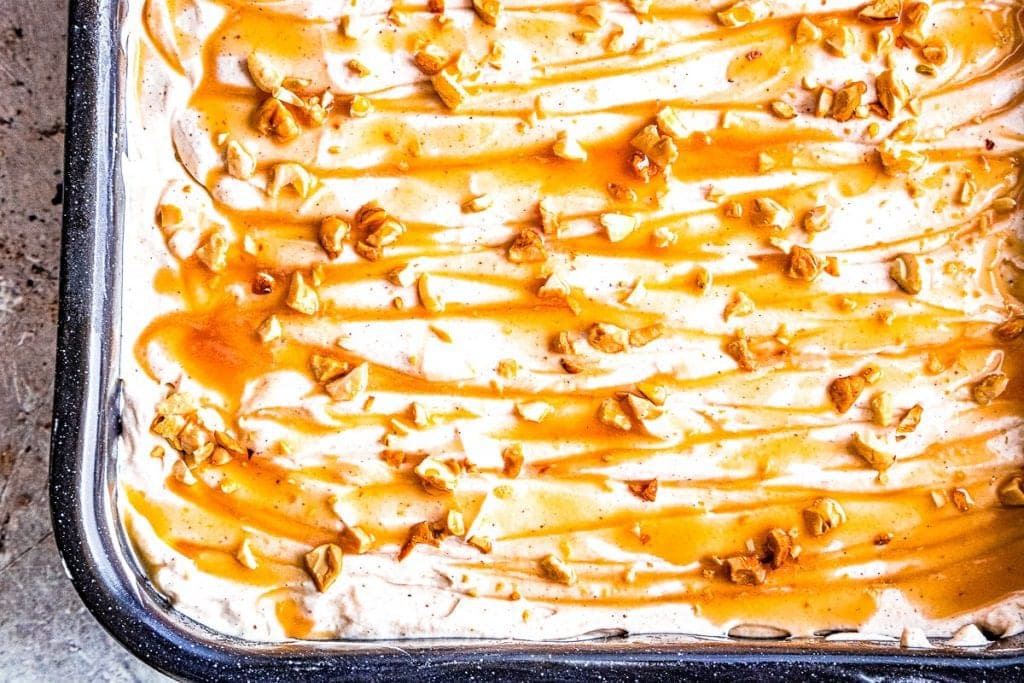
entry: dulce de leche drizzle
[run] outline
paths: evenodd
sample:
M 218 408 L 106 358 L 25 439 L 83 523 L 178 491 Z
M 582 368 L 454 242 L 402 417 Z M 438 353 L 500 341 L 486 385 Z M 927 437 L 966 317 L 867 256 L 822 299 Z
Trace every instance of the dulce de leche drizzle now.
M 183 460 L 160 438 L 165 466 L 156 481 L 123 480 L 122 505 L 131 535 L 145 527 L 192 566 L 189 581 L 211 576 L 244 587 L 285 636 L 528 634 L 544 615 L 579 613 L 584 630 L 612 625 L 627 611 L 658 608 L 658 630 L 678 630 L 698 617 L 714 627 L 757 621 L 797 631 L 861 627 L 877 613 L 884 590 L 897 589 L 927 624 L 974 612 L 1024 588 L 1022 508 L 1000 503 L 999 483 L 1020 470 L 1024 386 L 1020 338 L 993 328 L 1021 313 L 1020 182 L 1022 66 L 1021 2 L 901 3 L 896 15 L 877 18 L 860 2 L 550 2 L 426 3 L 148 0 L 137 33 L 140 100 L 153 102 L 154 73 L 178 88 L 161 101 L 175 151 L 190 179 L 169 182 L 148 227 L 167 255 L 151 273 L 154 290 L 175 305 L 155 315 L 135 343 L 135 359 L 153 381 L 198 394 L 245 449 L 243 456 Z M 452 609 L 423 623 L 396 614 L 374 627 L 359 604 L 360 586 L 372 580 L 422 588 Z M 346 524 L 373 536 L 365 554 L 347 553 L 335 585 L 319 594 L 302 558 L 315 546 L 339 542 Z M 340 399 L 314 377 L 313 356 L 368 370 L 366 387 Z M 460 511 L 467 530 L 396 558 L 416 523 L 442 520 Z M 405 229 L 377 250 L 358 216 L 372 202 Z M 846 520 L 817 536 L 805 511 L 823 497 L 838 503 Z M 431 489 L 413 469 L 426 457 L 452 465 L 453 491 Z M 259 111 L 275 94 L 297 129 L 289 138 L 259 124 Z M 449 102 L 416 55 L 441 55 L 460 92 Z M 339 255 L 324 250 L 319 227 L 330 216 L 352 224 Z M 865 377 L 850 408 L 840 413 L 828 387 L 839 377 Z M 278 92 L 258 89 L 245 63 L 254 52 L 276 71 Z M 476 603 L 516 618 L 468 627 L 454 618 Z M 773 528 L 790 540 L 793 556 L 774 563 L 765 539 Z M 856 434 L 896 461 L 876 467 L 852 445 Z M 1000 394 L 979 398 L 978 385 L 997 372 L 1009 378 Z M 312 310 L 295 305 L 295 275 L 316 294 Z M 140 546 L 140 556 L 159 584 L 168 564 Z M 539 257 L 516 255 L 524 233 L 542 248 Z M 250 168 L 231 167 L 231 143 L 242 146 Z M 729 559 L 753 563 L 755 577 L 733 572 Z M 148 428 L 155 406 L 139 404 L 140 425 Z M 574 578 L 544 569 L 549 555 Z M 896 426 L 917 405 L 920 424 Z M 147 315 L 143 303 L 126 301 L 130 315 Z M 655 150 L 636 137 L 654 130 Z

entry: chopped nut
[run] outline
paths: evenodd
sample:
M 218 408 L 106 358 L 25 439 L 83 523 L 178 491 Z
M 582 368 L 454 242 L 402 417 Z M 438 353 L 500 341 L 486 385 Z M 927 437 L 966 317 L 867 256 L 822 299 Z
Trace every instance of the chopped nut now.
M 354 554 L 363 554 L 369 551 L 375 539 L 372 534 L 357 526 L 346 525 L 340 535 L 339 542 L 341 548 L 344 552 Z
M 314 379 L 318 382 L 324 384 L 328 383 L 350 372 L 352 368 L 351 364 L 345 361 L 335 358 L 331 356 L 318 353 L 313 353 L 310 359 L 310 363 Z
M 600 223 L 606 230 L 609 240 L 613 242 L 619 242 L 623 240 L 637 228 L 639 223 L 637 218 L 630 215 L 615 213 L 605 213 L 600 216 Z
M 259 89 L 269 94 L 274 94 L 282 85 L 284 78 L 283 74 L 272 64 L 268 58 L 258 53 L 254 52 L 249 55 L 247 61 L 247 65 L 249 73 L 255 84 Z
M 584 162 L 587 160 L 588 156 L 586 151 L 575 138 L 571 137 L 564 131 L 559 134 L 557 139 L 553 146 L 552 151 L 555 156 L 569 161 Z
M 538 423 L 542 422 L 546 419 L 554 412 L 554 408 L 549 404 L 543 401 L 532 401 L 534 402 L 518 403 L 515 407 L 516 412 L 521 418 L 530 422 Z
M 850 55 L 856 47 L 856 36 L 849 26 L 843 26 L 829 33 L 825 40 L 826 47 L 839 57 L 846 57 Z
M 869 364 L 863 368 L 859 374 L 863 377 L 868 384 L 872 385 L 878 382 L 882 376 L 882 371 L 877 365 Z
M 835 94 L 834 91 L 826 87 L 821 87 L 818 92 L 815 110 L 815 115 L 820 118 L 829 115 L 833 107 Z
M 427 456 L 413 471 L 419 477 L 421 484 L 428 493 L 441 494 L 454 492 L 458 483 L 458 477 L 447 462 L 443 462 Z
M 361 363 L 345 375 L 326 384 L 324 388 L 328 395 L 336 401 L 344 401 L 356 399 L 368 387 L 368 363 Z
M 890 266 L 889 273 L 890 277 L 902 291 L 912 295 L 919 294 L 922 290 L 923 285 L 917 258 L 912 254 L 902 253 L 897 255 Z
M 319 298 L 315 290 L 306 283 L 302 274 L 298 272 L 293 272 L 291 280 L 289 290 L 286 300 L 286 303 L 290 308 L 306 315 L 315 315 L 319 309 Z
M 1024 477 L 1020 474 L 1015 474 L 1006 478 L 998 485 L 997 490 L 998 499 L 1003 506 L 1014 507 L 1024 506 Z
M 172 476 L 179 482 L 187 486 L 191 486 L 197 483 L 197 480 L 193 473 L 183 460 L 176 459 L 172 466 Z
M 488 554 L 492 552 L 493 548 L 493 542 L 489 537 L 483 536 L 470 536 L 466 542 L 475 547 L 483 553 Z
M 635 136 L 631 140 L 631 146 L 646 156 L 650 162 L 662 168 L 666 167 L 675 161 L 678 157 L 678 150 L 672 138 L 666 135 L 662 135 L 657 125 L 651 124 L 646 126 Z
M 655 164 L 643 152 L 635 151 L 630 159 L 630 165 L 633 172 L 637 177 L 645 183 L 648 183 L 654 177 L 660 173 L 661 168 Z
M 446 303 L 437 290 L 435 278 L 428 273 L 424 273 L 417 279 L 417 291 L 421 303 L 429 312 L 438 313 L 445 311 Z
M 807 281 L 812 281 L 819 275 L 822 270 L 824 263 L 822 259 L 806 248 L 795 245 L 790 250 L 787 275 L 791 278 Z
M 520 231 L 508 247 L 507 254 L 508 259 L 514 263 L 540 262 L 546 260 L 548 256 L 542 236 L 534 230 L 526 228 Z
M 279 99 L 271 97 L 264 101 L 255 114 L 255 126 L 262 134 L 272 136 L 279 142 L 287 142 L 299 136 L 300 130 L 294 116 Z
M 414 63 L 425 75 L 432 76 L 437 74 L 451 61 L 451 57 L 439 47 L 432 44 L 428 44 L 422 49 L 414 53 L 413 58 Z
M 632 394 L 627 394 L 625 401 L 634 417 L 642 422 L 648 420 L 652 420 L 658 418 L 662 413 L 653 402 L 645 398 Z
M 769 226 L 778 229 L 785 229 L 792 225 L 794 218 L 792 213 L 777 201 L 771 198 L 765 197 L 754 199 L 754 210 L 752 218 L 756 225 Z
M 634 481 L 627 482 L 628 490 L 642 500 L 648 502 L 654 502 L 656 499 L 659 485 L 657 479 L 652 479 L 648 480 Z
M 988 405 L 993 400 L 1002 394 L 1008 385 L 1009 379 L 1004 373 L 998 372 L 987 375 L 975 384 L 972 390 L 973 399 L 980 405 Z
M 434 547 L 438 547 L 446 531 L 443 523 L 439 524 L 434 524 L 424 521 L 411 526 L 407 539 L 399 551 L 397 558 L 400 561 L 404 560 L 411 552 L 416 545 L 421 544 L 430 545 Z
M 342 568 L 343 550 L 332 542 L 315 547 L 305 555 L 305 565 L 320 592 L 324 592 L 334 583 L 341 573 Z
M 624 351 L 628 348 L 629 342 L 629 332 L 621 327 L 606 323 L 595 323 L 588 331 L 588 341 L 594 348 L 606 353 L 619 353 Z
M 895 74 L 891 69 L 883 72 L 877 77 L 875 85 L 879 101 L 888 119 L 892 120 L 899 114 L 905 103 L 910 100 L 910 93 L 906 85 Z
M 857 109 L 861 104 L 861 98 L 866 93 L 867 87 L 865 83 L 861 81 L 857 81 L 849 84 L 835 92 L 831 113 L 832 117 L 836 120 L 842 122 L 849 121 L 854 115 Z
M 348 105 L 348 115 L 354 118 L 360 119 L 369 115 L 373 110 L 373 102 L 367 97 L 360 95 L 356 95 Z
M 746 371 L 752 371 L 756 369 L 757 365 L 756 357 L 750 349 L 749 342 L 746 338 L 741 337 L 730 341 L 725 344 L 724 349 L 725 353 L 734 359 L 737 363 L 740 369 Z
M 803 511 L 804 520 L 809 532 L 814 536 L 821 536 L 831 531 L 846 522 L 847 518 L 845 512 L 838 502 L 830 498 L 818 498 L 811 505 Z
M 873 23 L 895 23 L 899 21 L 902 12 L 903 4 L 902 0 L 875 0 L 861 9 L 857 16 L 863 21 Z
M 840 414 L 845 414 L 854 404 L 867 385 L 866 380 L 860 375 L 852 375 L 837 378 L 828 386 L 828 394 L 829 398 L 837 410 Z
M 907 411 L 907 412 L 898 422 L 896 430 L 898 434 L 906 434 L 914 432 L 920 423 L 923 413 L 923 408 L 919 403 Z
M 782 119 L 792 119 L 796 117 L 797 113 L 793 106 L 783 101 L 773 101 L 770 105 L 770 109 L 773 115 Z
M 577 577 L 573 569 L 565 562 L 559 558 L 549 554 L 539 561 L 539 566 L 542 576 L 549 580 L 567 585 L 571 585 L 576 582 Z
M 270 195 L 276 198 L 283 189 L 290 187 L 303 199 L 307 198 L 316 184 L 316 178 L 300 164 L 293 162 L 285 162 L 274 165 L 267 191 Z
M 597 416 L 599 422 L 608 426 L 624 431 L 630 431 L 632 428 L 632 422 L 619 401 L 613 398 L 607 398 L 600 404 Z
M 318 235 L 320 244 L 331 259 L 335 259 L 342 253 L 344 240 L 347 238 L 350 232 L 350 224 L 339 216 L 328 216 L 321 221 Z
M 472 0 L 472 6 L 476 13 L 483 22 L 492 26 L 496 26 L 502 11 L 502 2 L 499 0 Z
M 950 492 L 950 498 L 957 509 L 961 512 L 968 512 L 971 508 L 975 506 L 975 502 L 967 489 L 959 487 L 957 488 L 953 488 Z
M 524 456 L 522 447 L 517 443 L 506 448 L 502 451 L 503 467 L 503 473 L 506 477 L 513 478 L 517 477 L 521 472 L 524 461 Z
M 925 155 L 887 139 L 881 143 L 878 150 L 880 160 L 887 174 L 896 175 L 916 171 L 923 167 L 928 159 Z
M 767 561 L 773 569 L 778 569 L 791 557 L 793 546 L 792 538 L 786 531 L 780 528 L 773 528 L 767 534 L 766 539 Z
M 1006 342 L 1012 341 L 1020 337 L 1024 332 L 1024 316 L 1017 316 L 998 325 L 993 328 L 993 334 L 999 341 Z
M 703 266 L 697 266 L 694 271 L 694 278 L 695 284 L 700 293 L 706 293 L 712 284 L 712 275 L 710 271 Z
M 726 558 L 725 563 L 730 581 L 742 585 L 760 585 L 764 583 L 767 577 L 767 572 L 758 558 L 752 555 L 742 555 Z
M 871 398 L 870 405 L 875 423 L 879 426 L 884 427 L 890 426 L 895 418 L 891 394 L 883 391 L 878 393 Z
M 464 213 L 477 213 L 482 212 L 490 208 L 493 204 L 493 198 L 485 193 L 474 197 L 462 204 L 461 208 Z
M 682 139 L 688 137 L 688 131 L 679 114 L 678 110 L 666 106 L 659 110 L 656 116 L 656 121 L 659 131 L 664 135 Z
M 741 27 L 753 22 L 766 18 L 770 13 L 770 8 L 764 0 L 740 0 L 726 9 L 717 13 L 717 18 L 722 25 L 729 27 Z
M 922 46 L 922 55 L 927 62 L 933 65 L 942 65 L 947 61 L 949 48 L 947 44 L 940 38 L 929 38 L 927 42 Z
M 449 510 L 446 516 L 445 523 L 446 531 L 451 535 L 460 537 L 465 535 L 466 529 L 464 518 L 462 512 L 455 510 Z
M 237 561 L 245 567 L 251 570 L 257 569 L 259 565 L 251 547 L 250 539 L 246 536 L 242 541 L 238 550 L 235 555 Z
M 654 404 L 660 406 L 664 404 L 668 396 L 667 390 L 661 385 L 651 382 L 638 382 L 636 386 L 639 391 Z
M 455 110 L 459 108 L 469 97 L 468 93 L 458 80 L 459 71 L 450 66 L 441 70 L 431 78 L 431 82 L 437 94 L 444 104 L 450 109 Z
M 245 147 L 237 141 L 233 140 L 228 142 L 226 149 L 226 165 L 228 173 L 233 177 L 244 180 L 250 179 L 255 173 L 257 164 L 255 156 Z
M 632 330 L 629 333 L 628 341 L 631 346 L 636 347 L 642 347 L 663 336 L 665 332 L 665 326 L 661 323 L 654 323 L 654 324 Z
M 727 321 L 733 317 L 741 317 L 749 315 L 753 313 L 755 309 L 755 305 L 752 299 L 748 295 L 741 291 L 737 291 L 726 305 L 723 312 L 723 319 Z
M 802 223 L 804 229 L 808 232 L 814 233 L 826 231 L 830 226 L 827 207 L 823 206 L 816 206 L 805 214 Z
M 869 442 L 870 434 L 866 437 L 862 436 L 858 433 L 854 433 L 851 442 L 851 447 L 855 454 L 864 459 L 871 467 L 880 472 L 883 472 L 890 468 L 895 461 L 895 455 L 882 451 Z
M 227 265 L 227 259 L 229 247 L 228 241 L 223 231 L 219 229 L 209 234 L 203 244 L 196 249 L 195 253 L 197 257 L 207 268 L 213 272 L 221 272 Z
M 815 43 L 822 38 L 822 30 L 804 15 L 799 21 L 796 28 L 795 36 L 797 44 Z

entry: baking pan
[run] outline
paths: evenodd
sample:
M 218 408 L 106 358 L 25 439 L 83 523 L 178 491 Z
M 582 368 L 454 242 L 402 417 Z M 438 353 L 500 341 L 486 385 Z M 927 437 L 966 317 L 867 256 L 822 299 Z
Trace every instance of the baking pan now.
M 118 393 L 121 232 L 120 134 L 123 123 L 120 102 L 124 65 L 119 43 L 120 8 L 116 0 L 71 0 L 69 21 L 64 214 L 61 266 L 60 307 L 50 468 L 50 494 L 55 538 L 73 584 L 91 613 L 121 644 L 153 667 L 178 678 L 201 680 L 450 680 L 454 677 L 497 681 L 542 678 L 561 680 L 642 679 L 667 681 L 700 676 L 768 680 L 783 676 L 842 681 L 865 680 L 1024 680 L 1024 636 L 1006 639 L 979 650 L 943 648 L 921 651 L 901 650 L 892 643 L 838 642 L 824 638 L 763 640 L 709 639 L 602 632 L 570 641 L 405 640 L 256 643 L 218 634 L 176 612 L 152 587 L 136 565 L 117 517 L 115 455 L 119 416 Z

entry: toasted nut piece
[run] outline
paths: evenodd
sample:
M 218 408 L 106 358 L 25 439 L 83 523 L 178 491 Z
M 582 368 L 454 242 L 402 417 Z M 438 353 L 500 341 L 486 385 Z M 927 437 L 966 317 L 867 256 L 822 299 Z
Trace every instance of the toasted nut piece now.
M 694 271 L 694 281 L 697 288 L 701 294 L 705 293 L 710 289 L 713 279 L 711 272 L 705 266 L 697 266 Z
M 926 43 L 922 47 L 922 55 L 927 62 L 934 65 L 943 65 L 948 59 L 949 47 L 941 38 L 929 38 Z
M 347 362 L 328 355 L 317 353 L 311 354 L 310 363 L 313 376 L 316 381 L 320 383 L 325 384 L 330 382 L 349 373 L 352 369 L 351 364 Z
M 802 223 L 804 230 L 814 233 L 826 231 L 830 226 L 827 206 L 816 206 L 805 214 Z
M 349 223 L 339 216 L 329 216 L 324 218 L 321 222 L 318 235 L 320 244 L 331 259 L 335 259 L 342 253 L 344 240 L 348 237 L 351 229 Z
M 469 97 L 468 93 L 458 80 L 458 71 L 451 66 L 441 70 L 431 78 L 431 82 L 437 94 L 444 104 L 450 109 L 455 110 L 459 108 Z
M 610 241 L 615 242 L 622 241 L 638 227 L 639 222 L 636 217 L 624 214 L 614 213 L 605 213 L 600 216 L 600 222 L 606 231 Z
M 488 554 L 492 552 L 493 548 L 493 542 L 489 537 L 476 535 L 474 536 L 470 536 L 466 542 L 475 547 L 483 553 Z
M 461 537 L 465 535 L 466 529 L 463 513 L 456 510 L 449 510 L 446 515 L 445 524 L 446 531 L 451 535 Z
M 821 87 L 818 91 L 815 109 L 815 115 L 820 118 L 824 117 L 830 114 L 833 107 L 835 94 L 832 89 L 825 87 Z
M 907 411 L 905 415 L 898 422 L 896 430 L 898 434 L 906 434 L 914 432 L 920 423 L 923 413 L 923 408 L 919 403 Z
M 571 293 L 571 287 L 569 283 L 565 281 L 560 273 L 556 271 L 550 275 L 546 281 L 538 289 L 537 294 L 540 298 L 551 299 L 565 299 L 569 297 Z
M 268 193 L 276 198 L 283 189 L 290 187 L 303 199 L 307 198 L 316 184 L 316 178 L 300 164 L 293 162 L 284 162 L 274 166 L 272 171 L 271 178 L 268 188 Z
M 552 148 L 553 154 L 558 157 L 569 161 L 584 162 L 587 160 L 588 156 L 586 151 L 575 138 L 571 137 L 564 131 L 559 134 L 557 139 Z
M 434 494 L 441 494 L 454 492 L 458 483 L 457 475 L 448 464 L 431 457 L 427 457 L 415 468 L 414 472 L 427 492 Z
M 446 531 L 443 523 L 437 524 L 424 521 L 413 525 L 410 529 L 407 539 L 399 551 L 397 558 L 400 561 L 404 560 L 411 552 L 416 545 L 423 544 L 438 547 Z
M 229 248 L 229 244 L 223 230 L 218 229 L 209 234 L 203 244 L 196 249 L 195 253 L 198 259 L 210 270 L 214 272 L 221 272 L 227 265 L 227 257 Z
M 665 332 L 665 326 L 661 323 L 654 323 L 654 324 L 632 330 L 629 333 L 628 341 L 631 346 L 636 347 L 642 347 L 663 336 Z
M 255 174 L 257 163 L 255 156 L 243 145 L 239 141 L 232 140 L 228 142 L 226 149 L 226 165 L 228 173 L 232 176 L 239 179 L 246 180 L 251 178 Z
M 859 11 L 858 16 L 861 20 L 871 23 L 895 23 L 899 21 L 902 12 L 903 4 L 902 0 L 874 0 Z
M 506 448 L 502 451 L 503 467 L 503 471 L 504 475 L 510 478 L 515 478 L 520 474 L 524 461 L 524 456 L 522 447 L 517 443 Z
M 676 109 L 667 106 L 659 110 L 656 116 L 656 121 L 659 131 L 664 135 L 682 139 L 688 137 L 689 132 Z
M 197 483 L 198 481 L 190 469 L 183 460 L 178 459 L 173 463 L 171 472 L 173 477 L 179 482 L 187 486 L 191 486 Z
M 300 130 L 294 116 L 279 99 L 271 97 L 264 101 L 256 112 L 255 119 L 255 126 L 262 134 L 272 136 L 279 142 L 287 142 L 299 136 Z
M 809 532 L 814 536 L 821 536 L 831 531 L 846 522 L 847 518 L 844 510 L 838 502 L 830 498 L 818 498 L 807 508 L 803 512 L 804 520 Z
M 462 204 L 460 209 L 465 213 L 479 213 L 485 211 L 493 206 L 494 198 L 486 194 L 482 194 L 473 197 Z
M 641 393 L 654 404 L 658 406 L 663 406 L 668 397 L 668 393 L 665 387 L 653 382 L 638 382 L 636 386 Z
M 754 210 L 752 218 L 755 225 L 768 226 L 778 229 L 784 229 L 792 225 L 794 218 L 792 213 L 777 201 L 771 198 L 765 197 L 754 199 Z
M 864 367 L 859 373 L 869 385 L 875 384 L 882 378 L 882 371 L 877 365 L 869 364 Z
M 895 143 L 888 139 L 882 142 L 878 149 L 880 160 L 888 176 L 914 172 L 922 168 L 928 160 L 927 156 L 921 153 Z
M 867 92 L 867 87 L 865 83 L 861 81 L 851 83 L 840 89 L 835 94 L 831 114 L 834 119 L 841 122 L 849 121 L 854 115 L 857 109 L 861 104 L 862 96 Z
M 369 551 L 375 540 L 372 534 L 357 526 L 346 525 L 340 535 L 339 542 L 341 548 L 344 552 L 354 554 L 363 554 Z
M 526 228 L 520 231 L 508 247 L 507 254 L 508 259 L 514 263 L 540 262 L 546 260 L 548 256 L 542 236 L 534 230 Z
M 741 291 L 737 291 L 726 305 L 723 312 L 723 319 L 727 321 L 733 317 L 741 317 L 749 315 L 753 313 L 755 309 L 755 305 L 752 299 L 748 295 Z
M 843 26 L 830 32 L 825 39 L 825 46 L 836 55 L 840 57 L 846 57 L 853 53 L 857 43 L 856 36 L 849 26 Z
M 363 393 L 368 385 L 368 363 L 361 363 L 345 375 L 326 384 L 324 388 L 330 397 L 337 401 L 353 400 Z
M 654 403 L 643 397 L 632 394 L 628 394 L 625 398 L 625 402 L 633 416 L 642 422 L 648 420 L 656 419 L 662 415 L 662 411 L 658 409 Z
M 784 530 L 780 528 L 773 528 L 767 534 L 766 539 L 767 561 L 773 569 L 778 569 L 790 558 L 793 548 L 793 544 L 791 536 Z
M 756 357 L 750 349 L 749 342 L 746 338 L 741 337 L 736 339 L 731 340 L 725 344 L 724 349 L 725 353 L 734 359 L 737 363 L 740 369 L 746 371 L 752 371 L 756 369 L 757 365 Z
M 899 114 L 906 102 L 911 99 L 909 90 L 904 82 L 896 76 L 892 69 L 881 72 L 875 82 L 878 99 L 888 119 L 892 120 Z
M 319 298 L 315 290 L 307 284 L 302 274 L 298 272 L 293 272 L 287 297 L 285 302 L 290 308 L 306 315 L 315 315 L 319 309 Z
M 999 341 L 1006 342 L 1012 341 L 1020 337 L 1024 332 L 1024 316 L 1017 316 L 998 325 L 993 328 L 993 334 Z
M 285 76 L 275 67 L 267 57 L 256 52 L 252 52 L 247 59 L 247 65 L 249 73 L 254 82 L 259 89 L 269 94 L 274 94 L 282 85 Z
M 481 20 L 485 23 L 492 26 L 496 26 L 502 11 L 502 2 L 499 0 L 472 0 L 472 5 L 474 10 Z
M 1024 506 L 1024 477 L 1020 474 L 1015 474 L 1006 478 L 998 485 L 997 490 L 998 499 L 1002 505 L 1012 507 Z
M 805 16 L 800 19 L 797 25 L 795 33 L 796 42 L 799 44 L 810 43 L 815 43 L 822 38 L 822 32 L 820 28 Z
M 796 117 L 797 113 L 793 106 L 781 100 L 771 102 L 770 109 L 773 115 L 781 119 L 792 119 Z
M 912 142 L 916 139 L 918 132 L 918 124 L 916 119 L 908 119 L 898 124 L 893 130 L 888 139 L 895 141 L 908 143 Z
M 828 395 L 830 400 L 840 414 L 845 414 L 854 404 L 867 385 L 866 379 L 859 375 L 854 375 L 850 376 L 843 376 L 836 379 L 828 386 Z
M 235 555 L 236 560 L 245 567 L 251 570 L 257 569 L 259 565 L 256 557 L 252 550 L 250 539 L 246 536 L 242 541 Z
M 823 260 L 808 249 L 794 244 L 790 251 L 787 274 L 790 278 L 808 281 L 813 281 L 821 272 L 824 265 Z
M 324 592 L 333 584 L 340 575 L 342 568 L 343 550 L 332 542 L 315 547 L 305 555 L 305 564 L 308 572 L 313 579 L 319 591 Z
M 864 437 L 858 433 L 854 433 L 851 442 L 851 448 L 855 454 L 864 459 L 871 467 L 880 472 L 884 472 L 892 466 L 896 459 L 895 455 L 883 451 L 877 448 L 867 440 L 871 437 Z
M 666 135 L 662 135 L 657 124 L 648 124 L 638 134 L 631 139 L 631 146 L 645 155 L 650 162 L 662 168 L 666 167 L 678 158 L 678 150 L 672 138 Z
M 601 402 L 597 415 L 598 421 L 608 426 L 624 431 L 630 431 L 632 428 L 632 422 L 619 401 L 613 398 L 608 398 Z
M 659 485 L 657 479 L 632 481 L 626 483 L 630 492 L 645 502 L 654 502 L 656 499 Z
M 968 490 L 959 486 L 958 488 L 953 488 L 950 492 L 950 498 L 956 508 L 961 512 L 967 512 L 976 505 Z
M 870 405 L 872 410 L 875 423 L 879 426 L 886 427 L 890 426 L 895 418 L 891 394 L 883 391 L 878 393 L 871 398 Z
M 543 401 L 532 401 L 534 402 L 518 403 L 515 407 L 516 413 L 523 419 L 530 422 L 538 423 L 542 422 L 546 419 L 554 412 L 554 408 L 549 404 Z
M 437 290 L 436 281 L 433 276 L 428 273 L 424 273 L 417 279 L 417 291 L 421 303 L 429 312 L 438 313 L 445 311 L 446 303 Z
M 1003 373 L 997 372 L 987 375 L 975 384 L 972 390 L 972 395 L 975 401 L 980 405 L 987 405 L 1004 392 L 1009 382 L 1009 378 Z
M 628 348 L 629 342 L 629 332 L 621 327 L 606 323 L 595 323 L 588 331 L 588 341 L 594 348 L 606 353 L 619 353 L 624 351 Z
M 889 273 L 890 277 L 902 291 L 912 295 L 919 294 L 922 290 L 923 285 L 917 258 L 914 254 L 902 253 L 897 255 L 890 266 Z
M 741 27 L 769 16 L 770 8 L 764 0 L 740 0 L 726 9 L 717 13 L 717 18 L 722 25 L 729 27 Z
M 575 572 L 568 564 L 559 558 L 549 554 L 539 561 L 539 566 L 542 576 L 549 580 L 567 585 L 573 585 L 577 579 Z
M 752 555 L 741 555 L 727 558 L 725 564 L 729 574 L 729 580 L 735 583 L 743 585 L 760 585 L 764 583 L 768 574 L 758 558 Z
M 438 74 L 451 60 L 451 56 L 439 47 L 432 44 L 428 44 L 422 49 L 414 53 L 413 58 L 414 63 L 425 75 L 432 76 Z

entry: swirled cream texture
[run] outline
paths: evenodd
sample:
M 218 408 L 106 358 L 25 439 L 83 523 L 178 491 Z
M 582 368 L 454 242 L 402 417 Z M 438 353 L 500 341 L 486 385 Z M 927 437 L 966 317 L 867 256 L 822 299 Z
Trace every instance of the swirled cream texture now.
M 896 635 L 909 626 L 939 638 L 972 623 L 991 637 L 1024 630 L 1024 454 L 1021 157 L 1024 128 L 1021 2 L 797 0 L 569 2 L 495 0 L 411 2 L 150 0 L 128 3 L 124 331 L 125 429 L 119 456 L 118 508 L 143 568 L 177 609 L 218 630 L 258 639 L 421 636 L 566 637 L 597 629 L 720 635 L 740 623 L 770 624 L 799 635 L 832 628 Z

